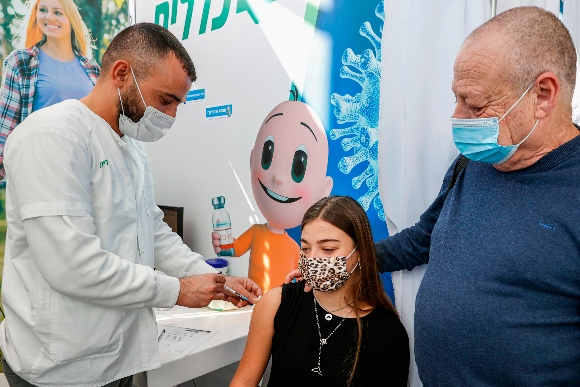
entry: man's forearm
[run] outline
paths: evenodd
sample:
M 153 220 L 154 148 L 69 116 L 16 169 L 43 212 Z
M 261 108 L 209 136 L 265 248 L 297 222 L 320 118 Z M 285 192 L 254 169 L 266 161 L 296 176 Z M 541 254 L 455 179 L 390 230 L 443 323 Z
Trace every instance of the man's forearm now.
M 217 273 L 217 271 L 206 263 L 201 255 L 192 251 L 188 246 L 184 244 L 181 238 L 175 233 L 171 229 L 167 224 L 163 222 L 163 213 L 156 205 L 154 210 L 155 218 L 154 243 L 154 264 L 156 268 L 169 275 L 180 278 L 198 274 Z
M 418 223 L 390 237 L 381 240 L 376 243 L 379 267 L 381 272 L 389 272 L 403 270 L 412 270 L 414 267 L 429 263 L 429 257 L 432 231 L 438 219 L 446 198 L 446 194 L 440 193 L 439 195 L 427 210 L 422 214 Z
M 416 230 L 414 225 L 413 227 L 406 229 L 395 235 L 378 241 L 375 246 L 377 253 L 380 272 L 390 272 L 402 270 L 412 270 L 414 267 L 428 263 L 429 257 L 429 252 L 430 236 L 421 235 L 423 234 L 421 230 Z
M 45 281 L 56 291 L 68 297 L 95 304 L 119 308 L 130 309 L 148 306 L 174 306 L 179 291 L 179 280 L 172 277 L 159 275 L 149 267 L 133 263 L 101 248 L 99 239 L 94 233 L 94 226 L 91 217 L 50 216 L 26 219 L 23 223 L 37 268 Z

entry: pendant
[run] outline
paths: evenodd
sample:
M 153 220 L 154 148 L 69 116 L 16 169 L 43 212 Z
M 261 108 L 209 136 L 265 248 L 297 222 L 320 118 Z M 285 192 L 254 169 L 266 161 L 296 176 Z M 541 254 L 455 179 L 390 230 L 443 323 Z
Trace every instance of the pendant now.
M 321 344 L 322 345 L 328 344 L 327 343 L 327 339 L 322 339 L 320 340 Z
M 325 315 L 325 319 L 328 321 L 331 321 L 332 319 L 332 314 L 328 313 Z
M 317 368 L 313 368 L 311 371 L 320 375 L 321 376 L 322 376 L 321 372 L 320 367 L 315 367 Z

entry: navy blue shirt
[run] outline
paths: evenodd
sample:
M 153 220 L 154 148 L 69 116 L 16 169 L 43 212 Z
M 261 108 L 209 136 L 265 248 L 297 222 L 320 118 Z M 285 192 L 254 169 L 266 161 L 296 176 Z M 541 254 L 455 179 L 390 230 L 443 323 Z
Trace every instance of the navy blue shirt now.
M 580 135 L 556 149 L 528 168 L 509 173 L 499 172 L 492 165 L 470 161 L 445 199 L 445 194 L 453 168 L 448 171 L 440 194 L 416 225 L 377 244 L 382 271 L 410 269 L 420 264 L 429 263 L 416 300 L 415 325 L 415 353 L 420 377 L 425 386 L 580 386 Z

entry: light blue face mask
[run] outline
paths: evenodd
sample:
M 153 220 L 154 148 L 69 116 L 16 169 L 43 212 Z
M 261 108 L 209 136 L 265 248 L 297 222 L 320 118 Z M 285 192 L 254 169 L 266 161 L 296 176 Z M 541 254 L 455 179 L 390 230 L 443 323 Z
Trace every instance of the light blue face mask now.
M 460 119 L 452 118 L 452 130 L 455 145 L 464 156 L 473 161 L 479 161 L 496 165 L 504 164 L 516 151 L 521 144 L 533 133 L 539 122 L 539 117 L 530 132 L 524 139 L 517 144 L 505 146 L 498 144 L 499 127 L 499 123 L 525 96 L 534 84 L 533 82 L 509 110 L 499 119 L 495 117 L 471 119 Z

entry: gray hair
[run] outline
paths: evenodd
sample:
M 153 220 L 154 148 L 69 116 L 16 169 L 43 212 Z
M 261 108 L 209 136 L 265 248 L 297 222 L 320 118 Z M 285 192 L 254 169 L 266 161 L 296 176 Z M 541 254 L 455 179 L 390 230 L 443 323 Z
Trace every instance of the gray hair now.
M 491 19 L 473 31 L 466 40 L 464 44 L 477 40 L 483 35 L 492 32 L 506 39 L 506 46 L 503 54 L 502 72 L 500 76 L 512 84 L 516 93 L 523 93 L 538 76 L 545 72 L 553 72 L 559 78 L 565 103 L 571 102 L 576 80 L 576 68 L 577 56 L 573 41 L 569 32 L 562 22 L 552 13 L 541 8 L 528 6 L 512 8 Z

